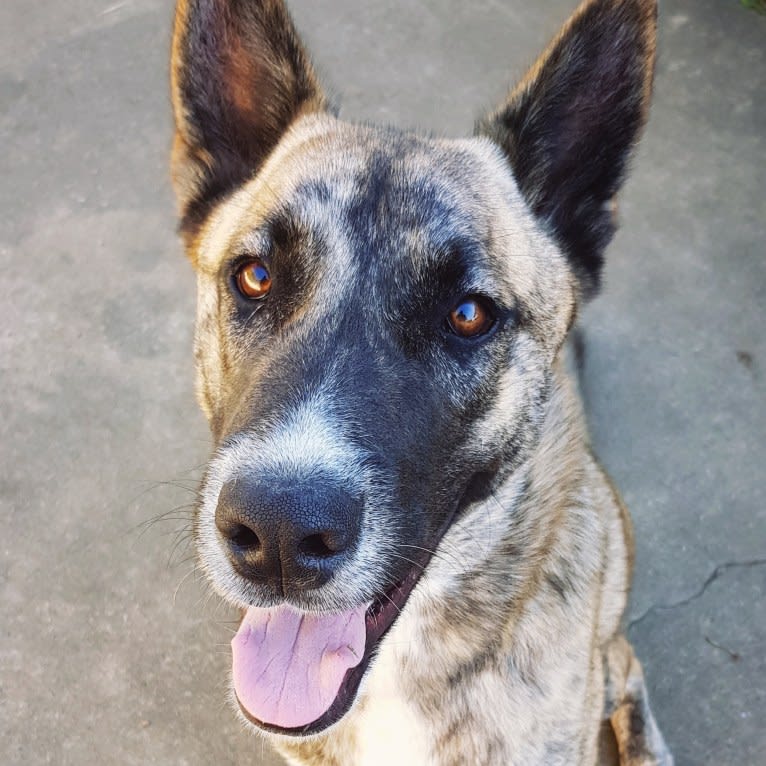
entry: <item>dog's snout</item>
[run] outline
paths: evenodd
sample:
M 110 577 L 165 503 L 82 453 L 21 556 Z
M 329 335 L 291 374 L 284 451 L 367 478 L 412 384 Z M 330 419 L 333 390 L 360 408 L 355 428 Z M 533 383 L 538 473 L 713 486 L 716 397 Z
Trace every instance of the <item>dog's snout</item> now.
M 215 516 L 216 526 L 222 537 L 231 563 L 239 574 L 256 583 L 272 586 L 282 594 L 318 588 L 327 583 L 348 558 L 356 545 L 359 535 L 363 501 L 329 479 L 313 479 L 309 482 L 270 481 L 264 478 L 239 477 L 226 483 L 221 490 Z

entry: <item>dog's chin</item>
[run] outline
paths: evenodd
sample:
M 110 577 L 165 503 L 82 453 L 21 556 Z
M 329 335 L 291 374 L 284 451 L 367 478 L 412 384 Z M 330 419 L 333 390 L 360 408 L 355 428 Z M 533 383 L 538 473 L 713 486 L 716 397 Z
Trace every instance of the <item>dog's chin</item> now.
M 296 727 L 283 727 L 260 720 L 251 713 L 240 700 L 234 688 L 233 696 L 244 719 L 259 730 L 268 734 L 292 738 L 307 737 L 321 733 L 340 721 L 352 708 L 357 698 L 361 684 L 374 659 L 384 638 L 401 614 L 410 596 L 421 577 L 427 562 L 413 564 L 402 580 L 378 594 L 367 609 L 364 616 L 365 640 L 361 661 L 346 671 L 334 700 L 322 715 L 308 724 Z

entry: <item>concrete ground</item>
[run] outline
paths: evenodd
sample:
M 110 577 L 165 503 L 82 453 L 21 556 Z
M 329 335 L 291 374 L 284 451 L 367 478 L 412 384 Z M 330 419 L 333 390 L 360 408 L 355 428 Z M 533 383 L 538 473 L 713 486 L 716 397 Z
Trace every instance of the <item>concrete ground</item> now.
M 170 133 L 166 63 L 172 10 L 170 0 L 4 0 L 0 5 L 0 506 L 0 764 L 275 764 L 259 740 L 243 733 L 223 699 L 232 616 L 193 576 L 184 532 L 195 482 L 210 445 L 193 397 L 191 344 L 194 280 L 174 234 L 174 211 L 166 167 Z M 766 20 L 732 0 L 662 1 L 661 52 L 653 116 L 620 206 L 623 226 L 609 253 L 605 292 L 584 314 L 587 348 L 585 393 L 595 444 L 633 511 L 638 539 L 638 567 L 630 615 L 630 634 L 646 667 L 656 712 L 680 766 L 761 764 L 766 746 L 766 537 L 764 483 L 766 419 Z M 344 116 L 427 128 L 450 136 L 468 132 L 477 112 L 501 96 L 566 17 L 576 1 L 294 0 L 294 13 L 328 82 L 344 96 Z

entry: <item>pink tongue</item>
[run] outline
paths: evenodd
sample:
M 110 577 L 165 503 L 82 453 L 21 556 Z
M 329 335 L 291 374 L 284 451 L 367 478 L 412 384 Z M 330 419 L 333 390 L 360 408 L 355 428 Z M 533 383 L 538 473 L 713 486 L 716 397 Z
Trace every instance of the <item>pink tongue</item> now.
M 285 606 L 271 609 L 249 608 L 232 642 L 234 688 L 240 704 L 258 721 L 285 728 L 299 727 L 312 723 L 328 710 L 335 699 L 347 670 L 358 665 L 363 656 L 366 634 L 364 605 L 353 611 L 331 615 L 300 614 Z

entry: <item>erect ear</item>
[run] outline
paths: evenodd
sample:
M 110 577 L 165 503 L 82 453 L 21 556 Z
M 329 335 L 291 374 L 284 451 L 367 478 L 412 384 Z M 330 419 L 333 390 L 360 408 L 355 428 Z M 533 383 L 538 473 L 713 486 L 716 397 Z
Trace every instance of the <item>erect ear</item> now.
M 171 86 L 176 129 L 172 157 L 173 180 L 180 206 L 182 231 L 187 238 L 192 237 L 214 203 L 251 176 L 263 162 L 291 123 L 300 115 L 324 109 L 325 102 L 313 70 L 282 0 L 177 0 L 171 63 Z
M 583 295 L 591 296 L 599 286 L 604 250 L 615 230 L 613 200 L 622 183 L 631 150 L 646 120 L 651 90 L 655 53 L 657 0 L 586 0 L 503 105 L 477 125 L 477 131 L 494 139 L 506 153 L 519 186 L 529 206 L 559 243 L 579 277 Z

